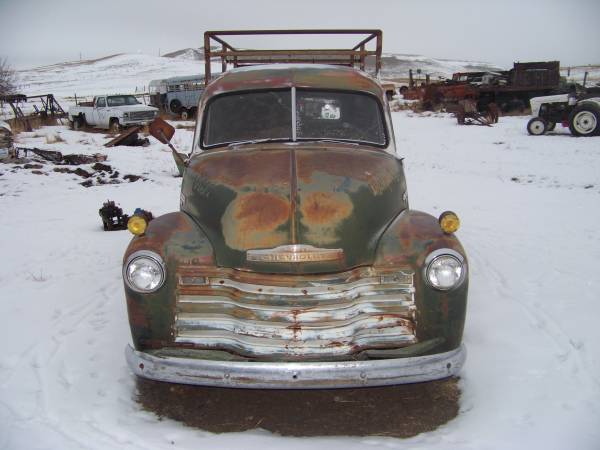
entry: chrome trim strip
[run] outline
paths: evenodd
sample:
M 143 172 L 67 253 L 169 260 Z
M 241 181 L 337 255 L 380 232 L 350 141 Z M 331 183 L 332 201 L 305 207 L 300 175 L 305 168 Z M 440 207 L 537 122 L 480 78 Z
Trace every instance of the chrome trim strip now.
M 131 371 L 138 376 L 159 381 L 198 385 L 239 388 L 280 389 L 309 389 L 342 388 L 393 385 L 428 381 L 445 378 L 455 375 L 460 371 L 466 358 L 466 351 L 464 345 L 452 351 L 427 356 L 359 361 L 315 362 L 266 362 L 220 361 L 174 357 L 157 357 L 148 353 L 137 351 L 128 345 L 125 350 L 126 358 Z
M 412 329 L 405 327 L 396 327 L 375 330 L 367 329 L 350 337 L 339 337 L 333 340 L 310 340 L 304 341 L 287 339 L 267 338 L 260 338 L 233 333 L 204 331 L 192 333 L 193 337 L 187 337 L 185 333 L 181 335 L 174 341 L 179 344 L 184 343 L 200 345 L 205 349 L 223 350 L 247 357 L 282 359 L 293 357 L 325 359 L 329 357 L 346 356 L 359 351 L 355 348 L 389 348 L 393 347 L 400 348 L 409 346 L 417 343 L 416 337 L 412 334 Z
M 177 308 L 178 318 L 193 318 L 197 315 L 204 318 L 206 314 L 227 312 L 230 317 L 262 321 L 277 320 L 283 323 L 293 323 L 299 321 L 306 323 L 350 319 L 363 314 L 400 314 L 412 320 L 416 307 L 411 297 L 403 299 L 399 298 L 392 301 L 388 298 L 368 298 L 351 301 L 319 305 L 291 310 L 290 306 L 276 305 L 269 305 L 237 301 L 229 298 L 208 296 L 180 296 L 177 300 Z
M 370 292 L 376 293 L 379 291 L 394 293 L 394 291 L 401 291 L 404 293 L 413 293 L 415 288 L 411 284 L 389 283 L 381 283 L 380 277 L 365 278 L 343 284 L 332 285 L 318 284 L 316 283 L 312 286 L 297 287 L 279 286 L 272 286 L 246 283 L 224 278 L 217 278 L 207 277 L 206 283 L 218 295 L 218 291 L 223 291 L 230 288 L 251 296 L 259 296 L 263 298 L 266 296 L 299 297 L 308 298 L 315 296 L 321 299 L 325 298 L 330 299 L 351 298 L 367 294 Z M 189 282 L 186 286 L 193 286 Z
M 297 139 L 297 125 L 296 120 L 297 122 L 296 100 L 296 87 L 292 85 L 291 92 L 291 102 L 292 124 L 292 140 L 294 143 Z

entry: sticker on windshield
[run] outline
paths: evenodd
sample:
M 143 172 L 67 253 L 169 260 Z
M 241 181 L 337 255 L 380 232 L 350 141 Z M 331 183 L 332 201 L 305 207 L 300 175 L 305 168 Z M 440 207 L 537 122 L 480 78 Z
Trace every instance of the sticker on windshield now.
M 339 106 L 335 106 L 329 103 L 327 103 L 321 107 L 321 117 L 322 119 L 331 120 L 336 120 L 340 119 L 341 114 L 340 112 L 340 108 Z

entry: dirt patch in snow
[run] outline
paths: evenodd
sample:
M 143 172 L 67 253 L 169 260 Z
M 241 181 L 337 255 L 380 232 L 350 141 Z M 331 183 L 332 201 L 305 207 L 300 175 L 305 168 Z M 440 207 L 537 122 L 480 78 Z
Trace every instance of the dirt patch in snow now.
M 215 433 L 238 432 L 255 429 L 265 429 L 282 436 L 386 436 L 406 438 L 434 430 L 458 415 L 460 393 L 456 378 L 425 383 L 373 388 L 317 390 L 263 390 L 215 388 L 165 383 L 137 378 L 138 401 L 144 409 L 191 426 Z

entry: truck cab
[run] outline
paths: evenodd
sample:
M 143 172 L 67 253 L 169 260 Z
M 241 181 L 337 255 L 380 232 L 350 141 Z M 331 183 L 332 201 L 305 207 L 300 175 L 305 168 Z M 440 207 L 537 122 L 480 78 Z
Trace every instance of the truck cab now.
M 114 132 L 118 131 L 123 128 L 136 125 L 145 125 L 154 119 L 158 114 L 158 109 L 141 103 L 137 99 L 134 95 L 103 95 L 94 97 L 93 102 L 81 102 L 77 105 L 70 108 L 68 114 L 69 120 L 74 128 L 77 129 L 85 125 L 91 126 L 97 128 L 109 129 Z

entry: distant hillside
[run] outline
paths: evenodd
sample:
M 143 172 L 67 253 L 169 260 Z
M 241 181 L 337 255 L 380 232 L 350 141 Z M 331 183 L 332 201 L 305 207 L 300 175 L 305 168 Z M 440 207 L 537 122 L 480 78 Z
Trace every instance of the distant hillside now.
M 393 54 L 385 54 L 382 59 L 382 78 L 407 78 L 409 69 L 415 70 L 420 69 L 423 77 L 428 74 L 435 78 L 440 77 L 450 77 L 454 72 L 465 71 L 492 71 L 503 70 L 497 66 L 484 62 L 465 61 L 429 58 L 421 55 Z M 187 48 L 164 54 L 161 56 L 177 59 L 201 61 L 204 59 L 204 47 L 199 48 Z M 369 66 L 374 66 L 374 57 L 368 61 Z M 216 47 L 210 47 L 213 49 L 219 49 Z
M 188 48 L 169 53 L 160 57 L 141 54 L 117 54 L 95 59 L 60 63 L 17 72 L 21 92 L 29 95 L 53 93 L 59 97 L 86 96 L 107 93 L 124 93 L 145 91 L 150 81 L 155 79 L 204 73 L 203 49 Z M 474 71 L 494 71 L 502 68 L 483 62 L 430 58 L 419 55 L 385 54 L 382 63 L 382 79 L 407 79 L 409 69 L 413 69 L 416 78 L 424 79 L 428 73 L 433 81 L 443 77 L 450 78 L 453 72 Z M 587 85 L 593 84 L 600 80 L 600 66 L 579 66 L 571 69 L 571 79 L 581 82 L 586 71 L 590 72 Z M 212 63 L 213 74 L 221 71 L 221 63 L 215 59 Z M 567 75 L 567 69 L 561 69 L 563 76 Z M 421 75 L 417 74 L 417 69 L 421 69 Z
M 454 72 L 479 71 L 493 71 L 504 70 L 497 66 L 484 62 L 442 59 L 429 58 L 421 55 L 387 54 L 382 57 L 382 77 L 387 79 L 392 78 L 404 78 L 408 77 L 409 70 L 412 69 L 416 78 L 418 76 L 416 71 L 420 69 L 422 79 L 428 73 L 434 81 L 439 78 L 449 78 Z
M 161 55 L 164 57 L 180 59 L 189 60 L 198 60 L 196 61 L 204 60 L 204 46 L 199 48 L 188 48 L 175 51 Z M 215 50 L 218 48 L 213 46 L 212 45 L 211 50 Z

